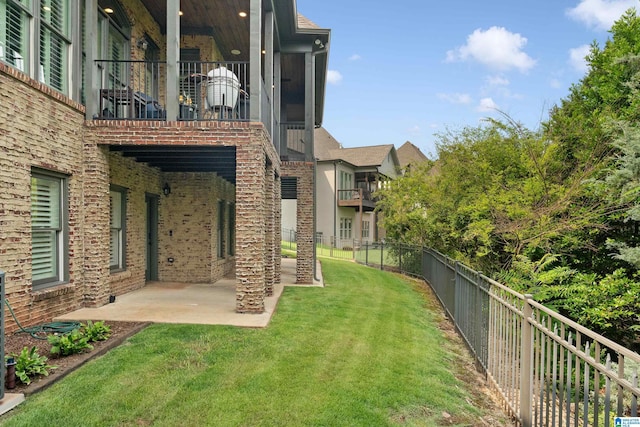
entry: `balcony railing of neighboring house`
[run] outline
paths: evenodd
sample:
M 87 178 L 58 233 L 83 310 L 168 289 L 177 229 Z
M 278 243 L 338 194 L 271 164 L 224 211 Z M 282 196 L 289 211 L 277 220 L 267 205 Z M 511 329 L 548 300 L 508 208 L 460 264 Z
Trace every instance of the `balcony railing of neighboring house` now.
M 281 147 L 287 147 L 281 150 L 281 157 L 283 160 L 296 161 L 303 161 L 305 158 L 305 144 L 304 140 L 305 136 L 305 127 L 304 123 L 294 123 L 289 122 L 280 124 L 281 138 Z
M 338 190 L 338 199 L 342 201 L 352 201 L 365 200 L 369 201 L 373 200 L 371 191 L 360 188 L 355 188 L 353 189 L 346 189 Z
M 170 102 L 179 103 L 177 120 L 203 120 L 248 121 L 250 104 L 248 92 L 249 62 L 219 62 L 181 61 L 178 68 L 179 72 L 179 99 L 167 100 L 165 91 L 166 63 L 157 61 L 120 61 L 96 60 L 100 69 L 102 86 L 99 98 L 99 112 L 95 117 L 102 119 L 137 119 L 174 120 L 166 117 L 166 105 Z M 268 97 L 263 96 L 264 102 L 261 108 L 269 113 L 263 115 L 265 126 L 270 127 L 270 109 Z
M 367 211 L 371 211 L 375 209 L 376 203 L 374 200 L 371 191 L 360 188 L 356 188 L 354 189 L 346 189 L 338 190 L 338 206 L 343 207 L 353 207 Z

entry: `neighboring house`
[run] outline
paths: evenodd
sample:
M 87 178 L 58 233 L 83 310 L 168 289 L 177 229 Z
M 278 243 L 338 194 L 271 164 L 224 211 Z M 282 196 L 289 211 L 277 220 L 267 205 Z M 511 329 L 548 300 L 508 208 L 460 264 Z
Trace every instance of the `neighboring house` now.
M 0 2 L 0 269 L 6 273 L 6 295 L 22 325 L 33 325 L 78 308 L 104 305 L 109 298 L 144 286 L 146 281 L 214 282 L 227 274 L 236 274 L 236 312 L 263 312 L 265 299 L 280 280 L 281 180 L 295 180 L 304 205 L 313 187 L 313 129 L 322 123 L 330 33 L 297 14 L 295 0 L 83 0 L 4 0 Z M 303 220 L 298 226 L 297 281 L 305 284 L 313 281 L 313 225 Z M 290 160 L 289 145 L 301 150 L 300 156 Z M 313 217 L 312 202 L 302 212 Z
M 409 141 L 406 141 L 401 147 L 397 149 L 397 153 L 400 164 L 401 169 L 403 173 L 410 169 L 412 165 L 416 165 L 425 162 L 429 160 L 427 156 L 423 154 L 419 148 Z
M 332 236 L 337 247 L 352 245 L 354 240 L 358 242 L 369 242 L 376 241 L 384 237 L 384 230 L 380 227 L 378 213 L 374 211 L 376 206 L 375 193 L 387 181 L 398 177 L 400 166 L 394 145 L 383 145 L 352 148 L 341 148 L 340 144 L 324 128 L 318 128 L 315 135 L 317 164 L 316 181 L 317 200 L 316 205 L 316 231 L 328 244 L 327 237 Z

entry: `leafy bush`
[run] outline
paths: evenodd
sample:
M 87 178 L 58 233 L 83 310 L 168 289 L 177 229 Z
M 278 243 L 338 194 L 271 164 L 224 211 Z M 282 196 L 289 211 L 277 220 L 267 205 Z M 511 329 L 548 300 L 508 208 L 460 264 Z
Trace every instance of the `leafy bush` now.
M 82 334 L 86 337 L 88 342 L 94 342 L 107 340 L 111 334 L 111 328 L 102 321 L 93 322 L 89 319 L 86 324 L 83 324 L 81 330 Z
M 57 367 L 47 364 L 47 357 L 39 355 L 37 351 L 37 347 L 33 346 L 31 349 L 24 347 L 20 353 L 10 355 L 15 359 L 16 365 L 16 377 L 23 383 L 29 385 L 32 377 L 39 375 L 48 376 L 49 370 Z
M 79 353 L 85 350 L 90 350 L 94 348 L 88 343 L 88 339 L 79 329 L 75 329 L 68 334 L 60 335 L 51 335 L 47 338 L 49 343 L 52 344 L 51 353 L 54 354 L 59 354 L 63 356 Z

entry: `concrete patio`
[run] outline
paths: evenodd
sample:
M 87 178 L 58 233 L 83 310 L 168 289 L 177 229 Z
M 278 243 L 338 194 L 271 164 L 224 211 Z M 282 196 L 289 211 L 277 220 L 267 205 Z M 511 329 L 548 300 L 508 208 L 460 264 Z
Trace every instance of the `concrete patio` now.
M 265 311 L 260 314 L 240 314 L 235 312 L 235 279 L 231 278 L 221 280 L 213 284 L 195 284 L 171 282 L 150 282 L 143 288 L 117 297 L 115 302 L 96 308 L 83 308 L 56 318 L 55 321 L 84 320 L 128 321 L 164 323 L 206 324 L 211 325 L 229 325 L 245 327 L 266 327 L 276 309 L 278 301 L 285 286 L 323 286 L 320 263 L 317 263 L 318 280 L 312 285 L 295 285 L 296 259 L 282 258 L 281 283 L 275 284 L 273 296 L 265 298 Z

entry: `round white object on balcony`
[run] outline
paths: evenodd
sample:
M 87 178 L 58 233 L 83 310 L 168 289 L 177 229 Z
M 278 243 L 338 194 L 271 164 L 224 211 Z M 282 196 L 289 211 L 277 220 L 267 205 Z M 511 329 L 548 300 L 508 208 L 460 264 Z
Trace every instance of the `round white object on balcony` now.
M 223 106 L 229 108 L 234 108 L 237 102 L 240 88 L 240 83 L 238 78 L 234 73 L 223 66 L 221 66 L 208 72 L 207 93 L 207 104 L 210 106 Z

